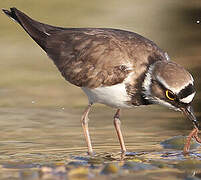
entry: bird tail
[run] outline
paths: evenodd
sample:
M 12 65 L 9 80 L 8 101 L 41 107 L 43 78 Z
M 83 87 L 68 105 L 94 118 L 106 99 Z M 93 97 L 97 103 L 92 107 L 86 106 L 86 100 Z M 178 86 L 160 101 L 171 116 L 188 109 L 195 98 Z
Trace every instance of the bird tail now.
M 9 10 L 2 9 L 3 12 L 9 17 L 16 22 L 20 24 L 23 28 L 31 37 L 42 49 L 46 51 L 45 46 L 47 37 L 50 35 L 48 32 L 56 28 L 53 28 L 55 27 L 45 24 L 41 23 L 32 19 L 22 12 L 15 8 L 10 8 L 10 12 Z

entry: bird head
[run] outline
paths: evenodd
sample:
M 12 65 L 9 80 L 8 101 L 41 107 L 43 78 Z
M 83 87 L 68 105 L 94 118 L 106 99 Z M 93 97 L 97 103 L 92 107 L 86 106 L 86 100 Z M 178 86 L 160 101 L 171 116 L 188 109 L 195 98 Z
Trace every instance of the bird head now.
M 147 100 L 152 104 L 160 104 L 168 107 L 177 111 L 182 111 L 187 117 L 189 119 L 192 121 L 195 128 L 198 128 L 198 123 L 194 114 L 191 104 L 196 92 L 194 86 L 193 81 L 194 81 L 190 73 L 187 71 L 181 66 L 173 62 L 169 61 L 159 61 L 151 65 L 146 73 L 146 75 L 143 84 L 144 97 Z

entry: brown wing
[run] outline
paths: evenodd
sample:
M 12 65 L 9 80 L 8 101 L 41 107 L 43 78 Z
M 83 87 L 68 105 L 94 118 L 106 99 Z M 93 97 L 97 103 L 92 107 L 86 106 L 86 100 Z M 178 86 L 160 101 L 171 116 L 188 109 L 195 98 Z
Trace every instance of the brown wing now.
M 46 50 L 47 53 L 54 62 L 59 69 L 66 80 L 77 86 L 94 88 L 100 86 L 104 86 L 113 85 L 122 82 L 126 78 L 128 74 L 131 70 L 133 65 L 128 55 L 118 40 L 111 36 L 112 35 L 108 36 L 103 30 L 99 30 L 68 30 L 52 35 L 47 39 Z
M 159 49 L 155 44 L 148 40 L 134 33 L 129 32 L 120 30 L 110 29 L 66 29 L 66 30 L 51 34 L 49 38 L 47 38 L 46 51 L 50 58 L 54 60 L 54 62 L 61 72 L 65 79 L 73 84 L 81 87 L 85 87 L 94 88 L 100 86 L 104 86 L 113 85 L 121 82 L 128 76 L 129 72 L 133 71 L 137 74 L 139 66 L 144 66 L 143 71 L 145 70 L 145 67 L 148 62 L 148 56 Z
M 106 86 L 121 83 L 128 75 L 132 70 L 134 73 L 132 78 L 133 84 L 137 81 L 137 77 L 141 76 L 146 70 L 148 64 L 159 59 L 165 59 L 164 54 L 153 42 L 135 33 L 116 29 L 86 28 L 66 28 L 56 27 L 41 23 L 32 19 L 20 11 L 15 8 L 11 8 L 10 11 L 3 9 L 4 13 L 19 23 L 32 38 L 48 55 L 54 62 L 66 80 L 77 86 L 93 88 L 100 86 Z

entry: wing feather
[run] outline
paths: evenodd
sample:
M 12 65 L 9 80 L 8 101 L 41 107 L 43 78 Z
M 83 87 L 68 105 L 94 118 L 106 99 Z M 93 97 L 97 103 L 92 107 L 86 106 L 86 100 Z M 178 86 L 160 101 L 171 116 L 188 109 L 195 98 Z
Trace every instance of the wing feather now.
M 47 41 L 46 47 L 46 51 L 49 57 L 53 60 L 65 79 L 75 85 L 81 87 L 95 88 L 101 86 L 107 86 L 116 84 L 122 82 L 126 78 L 133 68 L 133 65 L 130 61 L 128 54 L 124 49 L 121 42 L 110 34 L 109 36 L 104 30 L 86 30 L 82 31 L 72 30 L 70 31 L 63 31 L 54 35 L 51 35 Z

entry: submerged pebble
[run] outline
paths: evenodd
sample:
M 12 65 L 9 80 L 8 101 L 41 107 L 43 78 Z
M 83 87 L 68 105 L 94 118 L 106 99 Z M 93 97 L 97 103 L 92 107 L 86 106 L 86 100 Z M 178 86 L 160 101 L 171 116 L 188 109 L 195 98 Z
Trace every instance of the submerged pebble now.
M 125 164 L 121 167 L 124 169 L 136 171 L 143 170 L 150 170 L 158 168 L 157 167 L 153 165 L 149 164 L 142 163 L 136 162 L 132 162 L 128 161 L 130 162 L 125 162 Z
M 69 180 L 70 179 L 88 179 L 89 175 L 90 175 L 89 172 L 88 168 L 82 167 L 78 167 L 80 168 L 71 169 L 68 173 Z
M 67 172 L 65 166 L 52 167 L 48 167 L 44 166 L 45 167 L 41 167 L 40 172 L 39 170 L 40 179 L 66 179 Z
M 41 167 L 41 172 L 44 173 L 50 173 L 54 174 L 65 173 L 67 172 L 65 166 L 60 166 L 56 167 L 53 167 L 55 168 L 49 167 Z
M 119 165 L 118 167 L 117 163 L 108 163 L 110 164 L 106 164 L 103 168 L 101 172 L 101 174 L 107 175 L 110 174 L 114 174 L 118 173 L 119 169 Z
M 161 142 L 160 144 L 166 149 L 172 149 L 183 150 L 184 146 L 186 142 L 186 138 L 188 137 L 185 136 L 175 136 L 171 138 Z M 193 139 L 191 141 L 190 149 L 195 149 L 199 147 L 201 145 L 198 143 Z
M 88 166 L 88 162 L 84 161 L 72 161 L 70 162 L 69 162 L 67 166 L 68 168 L 73 167 L 87 166 Z
M 181 161 L 177 164 L 175 166 L 176 168 L 184 170 L 199 170 L 201 173 L 201 160 L 195 159 L 186 159 L 188 160 Z
M 94 165 L 99 164 L 103 164 L 104 160 L 101 156 L 93 156 L 95 157 L 90 157 L 90 159 L 88 161 L 89 164 L 93 164 Z
M 167 162 L 159 161 L 150 161 L 150 163 L 154 166 L 155 166 L 159 168 L 170 168 L 171 167 Z

